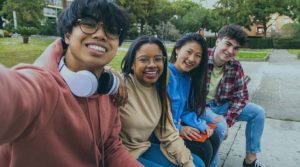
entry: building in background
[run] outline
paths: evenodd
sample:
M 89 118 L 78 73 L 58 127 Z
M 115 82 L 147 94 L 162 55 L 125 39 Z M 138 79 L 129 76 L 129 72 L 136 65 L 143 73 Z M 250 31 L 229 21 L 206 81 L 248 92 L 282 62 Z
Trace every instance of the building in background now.
M 60 13 L 63 9 L 63 1 L 61 0 L 48 0 L 48 2 L 47 6 L 43 9 L 43 13 L 45 17 L 45 18 L 44 22 L 48 20 L 52 20 L 56 21 L 56 20 Z M 65 0 L 66 4 L 66 6 L 69 6 L 73 0 Z

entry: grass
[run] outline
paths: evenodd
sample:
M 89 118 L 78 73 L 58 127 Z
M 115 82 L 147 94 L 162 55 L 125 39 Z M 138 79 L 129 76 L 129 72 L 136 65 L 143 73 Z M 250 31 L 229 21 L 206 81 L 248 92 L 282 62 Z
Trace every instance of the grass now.
M 22 37 L 19 38 L 0 38 L 0 64 L 3 64 L 8 67 L 11 67 L 19 63 L 33 63 L 34 61 L 43 51 L 54 39 L 44 38 L 31 38 L 28 44 L 22 44 Z M 264 49 L 260 50 L 254 49 L 241 49 L 237 57 L 243 60 L 244 59 L 250 60 L 253 59 L 264 59 L 270 50 L 271 49 Z M 117 54 L 113 60 L 108 64 L 113 68 L 119 71 L 120 69 L 121 62 L 123 58 L 127 51 L 122 50 L 118 50 Z M 174 43 L 167 43 L 166 45 L 167 51 L 170 56 Z M 132 42 L 124 42 L 121 47 L 124 48 L 128 48 Z M 288 50 L 294 53 L 300 54 L 300 50 Z
M 33 63 L 36 58 L 43 52 L 48 45 L 52 43 L 54 39 L 30 39 L 29 44 L 24 44 L 22 43 L 22 39 L 21 37 L 19 38 L 0 38 L 0 64 L 2 64 L 6 66 L 7 67 L 11 67 L 19 63 L 29 63 L 29 64 Z M 127 51 L 124 51 L 118 50 L 117 54 L 113 60 L 109 65 L 113 67 L 115 69 L 120 71 L 120 67 L 121 61 L 126 52 Z M 130 43 L 125 43 L 121 46 L 124 47 L 128 47 Z
M 241 50 L 238 54 L 238 56 L 237 54 L 238 59 L 243 60 L 260 60 L 264 61 L 266 58 L 268 54 L 271 50 L 269 49 L 241 49 Z
M 5 65 L 6 67 L 10 67 L 15 65 L 19 63 L 33 63 L 34 61 L 43 51 L 53 40 L 54 39 L 31 39 L 29 40 L 29 44 L 23 44 L 22 42 L 22 38 L 0 38 L 0 63 Z
M 300 59 L 300 49 L 289 49 L 289 51 L 288 49 L 289 53 L 297 55 L 297 58 Z

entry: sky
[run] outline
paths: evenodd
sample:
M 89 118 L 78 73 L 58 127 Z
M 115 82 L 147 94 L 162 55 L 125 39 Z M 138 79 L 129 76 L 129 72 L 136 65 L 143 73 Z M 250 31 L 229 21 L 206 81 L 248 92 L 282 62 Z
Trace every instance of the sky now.
M 213 5 L 219 0 L 202 0 L 201 4 L 202 4 L 203 7 L 208 8 L 213 8 Z M 192 0 L 195 2 L 200 1 L 198 0 Z

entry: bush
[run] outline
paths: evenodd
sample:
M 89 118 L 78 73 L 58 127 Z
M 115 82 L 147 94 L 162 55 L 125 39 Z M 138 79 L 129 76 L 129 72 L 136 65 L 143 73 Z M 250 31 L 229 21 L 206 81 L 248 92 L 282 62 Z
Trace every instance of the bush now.
M 129 39 L 135 39 L 138 35 L 138 30 L 136 26 L 132 26 L 132 28 L 131 26 L 127 34 Z
M 279 49 L 300 49 L 300 39 L 294 38 L 295 39 L 291 38 L 275 38 L 274 41 L 274 48 Z
M 248 38 L 248 40 L 245 45 L 244 47 L 246 48 L 259 49 L 265 49 L 272 48 L 274 47 L 273 42 L 273 38 Z
M 48 19 L 45 24 L 45 25 L 40 26 L 39 30 L 39 34 L 44 35 L 54 36 L 57 35 L 56 30 L 56 24 L 55 20 L 52 20 Z
M 26 26 L 22 27 L 24 26 L 19 26 L 16 30 L 16 32 L 22 35 L 23 36 L 31 36 L 31 35 L 36 33 L 39 31 L 34 27 L 24 27 Z
M 4 34 L 4 37 L 11 37 L 12 35 L 12 33 L 6 30 L 3 30 Z
M 216 45 L 215 44 L 217 37 L 207 37 L 206 39 L 208 47 L 208 48 L 212 48 Z

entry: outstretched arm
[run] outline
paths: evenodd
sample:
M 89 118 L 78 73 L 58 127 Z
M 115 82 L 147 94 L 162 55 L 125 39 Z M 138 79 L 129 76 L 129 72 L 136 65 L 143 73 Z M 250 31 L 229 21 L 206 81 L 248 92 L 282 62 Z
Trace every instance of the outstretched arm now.
M 52 111 L 55 105 L 56 99 L 58 99 L 58 90 L 54 88 L 53 79 L 48 72 L 42 70 L 38 68 L 31 66 L 27 66 L 20 67 L 16 69 L 8 69 L 0 65 L 0 128 L 0 144 L 12 141 L 18 138 L 32 122 L 35 119 L 41 114 L 41 110 L 46 108 L 47 110 Z M 43 112 L 42 115 L 51 114 L 51 112 Z

